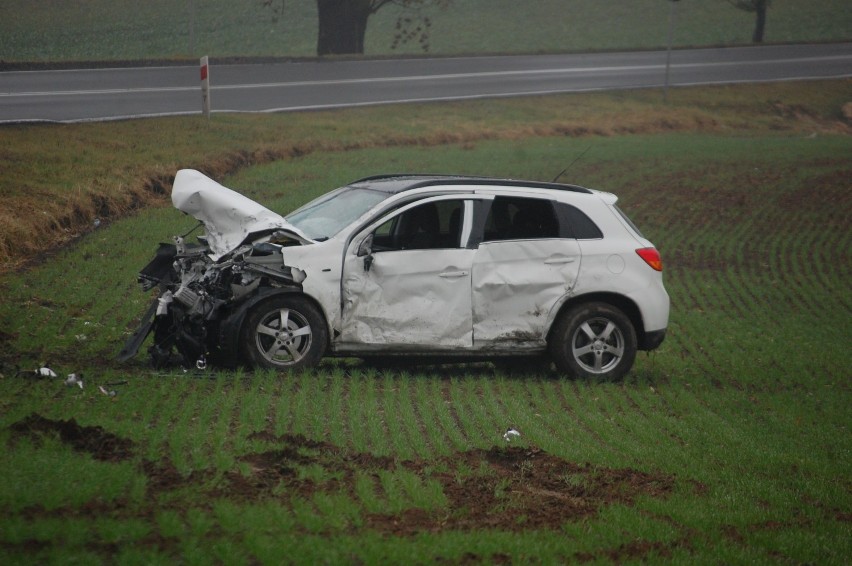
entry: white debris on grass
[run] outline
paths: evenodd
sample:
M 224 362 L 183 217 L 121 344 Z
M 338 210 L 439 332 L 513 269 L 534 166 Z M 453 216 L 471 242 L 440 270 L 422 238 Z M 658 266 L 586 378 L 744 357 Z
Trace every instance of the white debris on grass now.
M 66 386 L 71 387 L 75 385 L 82 389 L 84 388 L 83 379 L 83 373 L 72 373 L 67 376 L 64 382 Z
M 510 442 L 511 441 L 513 437 L 520 437 L 520 435 L 519 431 L 518 431 L 513 428 L 508 428 L 510 429 L 507 429 L 503 436 L 503 437 L 506 442 Z
M 39 377 L 47 377 L 54 378 L 58 377 L 56 373 L 49 367 L 46 365 L 34 371 L 34 373 Z
M 115 397 L 118 393 L 114 390 L 108 390 L 103 387 L 104 386 L 99 386 L 99 391 L 103 394 L 110 397 Z

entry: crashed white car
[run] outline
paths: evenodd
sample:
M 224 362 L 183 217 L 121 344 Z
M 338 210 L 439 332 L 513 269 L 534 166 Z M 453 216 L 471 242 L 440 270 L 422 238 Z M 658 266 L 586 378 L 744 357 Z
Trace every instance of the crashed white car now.
M 616 206 L 615 195 L 573 185 L 457 176 L 391 175 L 361 179 L 322 196 L 284 217 L 190 169 L 176 174 L 171 197 L 176 208 L 200 220 L 206 232 L 191 244 L 176 236 L 174 244 L 163 244 L 139 277 L 145 291 L 159 286 L 159 294 L 119 356 L 122 361 L 134 356 L 150 333 L 154 333 L 149 352 L 156 367 L 176 361 L 190 367 L 245 364 L 259 368 L 297 369 L 315 366 L 324 356 L 369 357 L 402 356 L 412 359 L 489 359 L 548 356 L 560 371 L 576 377 L 620 378 L 631 368 L 637 350 L 655 350 L 666 336 L 670 301 L 663 285 L 661 255 Z

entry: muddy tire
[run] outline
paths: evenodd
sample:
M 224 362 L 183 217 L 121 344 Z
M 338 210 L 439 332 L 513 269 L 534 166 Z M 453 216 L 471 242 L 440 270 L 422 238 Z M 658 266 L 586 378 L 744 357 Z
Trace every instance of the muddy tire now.
M 299 370 L 309 368 L 318 364 L 325 352 L 328 344 L 328 332 L 324 318 L 316 306 L 303 296 L 293 294 L 276 296 L 253 307 L 248 313 L 242 329 L 240 341 L 243 356 L 246 362 L 253 367 L 281 370 Z
M 589 303 L 576 306 L 564 313 L 553 328 L 549 343 L 549 349 L 557 370 L 576 378 L 613 381 L 620 379 L 631 369 L 636 356 L 637 344 L 636 332 L 628 317 L 615 307 L 605 303 Z

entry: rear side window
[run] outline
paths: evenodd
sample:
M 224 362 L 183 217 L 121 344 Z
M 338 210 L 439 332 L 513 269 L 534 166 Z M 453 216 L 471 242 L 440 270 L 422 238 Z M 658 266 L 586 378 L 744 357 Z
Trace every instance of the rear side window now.
M 562 226 L 562 237 L 580 239 L 600 239 L 604 236 L 598 226 L 584 213 L 579 209 L 571 205 L 564 203 L 557 203 L 557 208 Z
M 483 241 L 494 241 L 524 239 L 535 239 L 560 237 L 559 222 L 554 210 L 552 201 L 543 199 L 497 196 L 492 203 L 485 224 Z

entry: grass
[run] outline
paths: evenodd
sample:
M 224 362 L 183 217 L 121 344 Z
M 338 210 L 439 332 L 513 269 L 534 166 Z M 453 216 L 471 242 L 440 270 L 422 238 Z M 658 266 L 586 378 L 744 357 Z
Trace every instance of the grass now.
M 638 92 L 327 113 L 287 118 L 291 145 L 314 123 L 308 151 L 242 170 L 222 181 L 282 211 L 347 180 L 386 170 L 428 170 L 548 179 L 590 146 L 568 173 L 569 180 L 618 193 L 622 205 L 662 252 L 673 306 L 669 336 L 659 352 L 639 356 L 634 369 L 622 383 L 572 382 L 547 373 L 507 371 L 486 364 L 385 370 L 338 359 L 302 375 L 232 373 L 158 374 L 147 371 L 142 361 L 120 368 L 109 361 L 149 299 L 136 289 L 133 277 L 158 242 L 192 225 L 171 208 L 157 207 L 109 223 L 30 269 L 5 274 L 0 280 L 3 377 L 0 381 L 0 502 L 8 512 L 0 522 L 0 559 L 3 563 L 116 562 L 280 563 L 283 555 L 297 563 L 496 562 L 844 563 L 852 551 L 848 360 L 844 350 L 852 335 L 849 272 L 850 139 L 837 113 L 849 92 L 848 81 L 677 90 L 669 108 L 657 104 L 658 93 Z M 233 117 L 212 123 L 207 137 L 236 140 L 195 160 L 221 156 L 272 125 Z M 83 370 L 88 384 L 84 390 L 13 375 L 14 362 L 30 368 L 47 359 L 61 373 Z M 40 129 L 59 136 L 115 137 L 128 123 Z M 71 417 L 82 427 L 102 427 L 101 443 L 82 448 L 60 430 Z M 34 413 L 49 421 L 28 431 L 15 426 Z M 151 124 L 163 132 L 192 123 L 177 118 Z M 501 435 L 509 425 L 522 431 L 520 442 L 507 444 Z M 121 151 L 89 168 L 122 167 Z M 143 155 L 153 145 L 140 122 L 137 142 Z M 105 397 L 95 386 L 119 381 L 117 397 Z M 110 450 L 125 439 L 134 443 L 124 457 Z M 367 123 L 388 123 L 387 130 L 360 130 Z M 190 154 L 191 139 L 167 167 Z M 453 121 L 461 135 L 446 138 Z
M 316 54 L 317 17 L 314 1 L 283 2 L 284 12 L 276 23 L 258 0 L 238 5 L 222 0 L 195 1 L 194 21 L 190 12 L 191 1 L 154 0 L 141 4 L 124 0 L 88 0 L 84 5 L 41 1 L 6 0 L 0 26 L 0 57 L 5 62 L 40 62 L 192 59 L 205 54 L 215 58 L 257 56 L 310 57 Z M 621 0 L 608 3 L 604 9 L 594 0 L 574 0 L 567 6 L 563 0 L 542 0 L 522 7 L 510 0 L 464 0 L 443 11 L 432 7 L 417 11 L 431 20 L 428 43 L 429 53 L 444 55 L 472 53 L 519 53 L 661 48 L 667 44 L 669 4 L 655 0 Z M 788 0 L 769 9 L 765 42 L 849 41 L 852 17 L 842 0 Z M 676 6 L 675 46 L 749 44 L 755 16 L 717 1 L 683 0 Z M 365 54 L 375 56 L 424 53 L 417 41 L 392 49 L 400 10 L 391 5 L 371 17 L 365 41 Z

